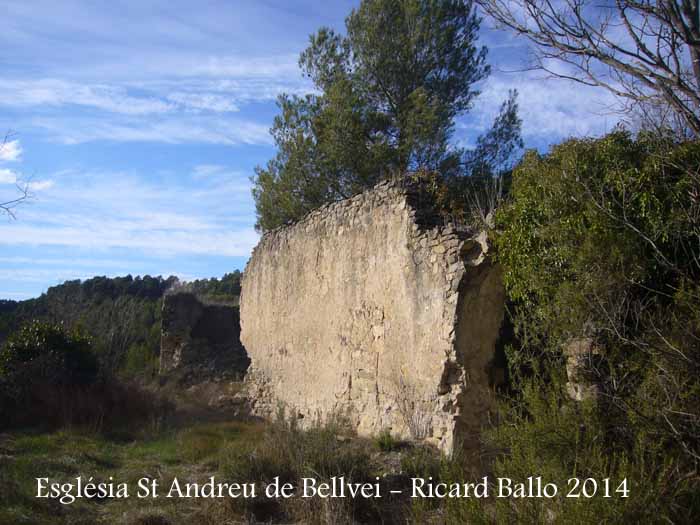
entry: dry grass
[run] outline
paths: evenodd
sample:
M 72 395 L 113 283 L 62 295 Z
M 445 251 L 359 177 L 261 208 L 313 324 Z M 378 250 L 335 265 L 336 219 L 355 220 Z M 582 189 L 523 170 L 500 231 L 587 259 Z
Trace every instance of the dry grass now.
M 105 380 L 88 386 L 64 386 L 35 383 L 20 400 L 15 402 L 12 411 L 6 411 L 4 419 L 0 424 L 0 429 L 19 428 L 39 425 L 46 430 L 58 429 L 76 426 L 93 433 L 98 432 L 106 433 L 113 432 L 121 433 L 138 428 L 150 430 L 157 429 L 172 412 L 173 405 L 164 398 L 133 384 L 122 383 L 115 380 Z
M 303 431 L 293 421 L 282 418 L 275 423 L 235 420 L 206 422 L 208 412 L 188 413 L 189 420 L 174 416 L 160 426 L 149 427 L 142 422 L 123 427 L 121 433 L 108 424 L 97 430 L 95 425 L 82 426 L 73 424 L 59 430 L 24 430 L 0 434 L 0 524 L 105 524 L 148 525 L 263 523 L 294 523 L 315 524 L 427 522 L 440 514 L 434 505 L 417 509 L 407 497 L 389 497 L 388 488 L 406 487 L 411 471 L 421 474 L 441 463 L 435 451 L 405 445 L 381 450 L 375 441 L 350 436 L 334 421 Z M 180 483 L 205 482 L 213 475 L 218 482 L 254 483 L 261 488 L 276 477 L 299 486 L 302 477 L 311 477 L 322 483 L 343 475 L 348 482 L 374 482 L 380 477 L 382 499 L 349 498 L 303 498 L 296 496 L 286 500 L 261 497 L 253 499 L 193 499 L 177 498 L 137 499 L 132 492 L 130 499 L 78 500 L 70 505 L 62 505 L 54 499 L 35 499 L 36 477 L 49 477 L 53 483 L 74 481 L 77 476 L 128 483 L 131 489 L 142 476 L 158 480 L 162 495 L 177 476 Z

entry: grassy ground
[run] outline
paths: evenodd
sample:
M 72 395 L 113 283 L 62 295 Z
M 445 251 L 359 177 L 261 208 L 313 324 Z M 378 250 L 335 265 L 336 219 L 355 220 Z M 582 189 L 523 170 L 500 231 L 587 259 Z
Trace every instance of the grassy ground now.
M 244 523 L 349 524 L 431 524 L 581 523 L 661 522 L 652 515 L 659 496 L 644 493 L 639 476 L 630 479 L 631 498 L 541 499 L 410 498 L 410 477 L 449 483 L 472 481 L 481 478 L 469 473 L 467 458 L 454 457 L 447 460 L 431 448 L 400 442 L 385 431 L 373 439 L 359 438 L 346 432 L 341 421 L 329 421 L 303 431 L 281 412 L 274 423 L 246 420 L 219 409 L 213 410 L 199 389 L 190 393 L 186 399 L 170 397 L 174 408 L 153 412 L 150 418 L 131 421 L 127 426 L 103 423 L 52 430 L 26 429 L 0 433 L 0 525 L 30 524 L 221 525 Z M 382 498 L 304 498 L 276 499 L 192 498 L 164 497 L 176 477 L 181 484 L 207 482 L 213 475 L 217 482 L 255 483 L 259 490 L 277 477 L 299 488 L 301 478 L 313 478 L 322 483 L 343 475 L 349 483 L 380 483 Z M 130 498 L 81 498 L 66 506 L 54 498 L 37 498 L 37 478 L 49 478 L 52 483 L 74 483 L 77 476 L 101 482 L 127 483 Z M 554 481 L 558 472 L 548 470 L 541 447 L 553 447 L 533 424 L 518 438 L 541 448 L 529 455 L 532 445 L 500 462 L 495 473 L 521 480 L 535 472 Z M 159 481 L 159 498 L 136 498 L 137 481 L 145 477 Z M 622 476 L 633 476 L 630 468 L 622 468 Z M 402 489 L 403 495 L 391 496 L 391 489 Z M 638 514 L 646 519 L 625 519 Z
M 405 445 L 384 434 L 373 441 L 345 435 L 338 424 L 332 422 L 304 432 L 282 417 L 276 424 L 238 419 L 188 403 L 179 403 L 177 409 L 167 417 L 143 421 L 129 428 L 112 428 L 98 432 L 91 427 L 72 427 L 49 431 L 29 429 L 0 433 L 0 524 L 101 524 L 152 525 L 252 523 L 389 523 L 424 522 L 431 508 L 414 507 L 404 498 L 325 500 L 315 498 L 278 501 L 261 498 L 255 500 L 163 498 L 175 477 L 182 483 L 195 482 L 204 483 L 213 475 L 218 482 L 254 482 L 261 487 L 277 476 L 296 484 L 304 476 L 328 481 L 332 476 L 345 476 L 352 482 L 375 482 L 380 477 L 384 494 L 392 483 L 405 483 L 407 473 L 440 472 L 440 458 L 435 452 Z M 79 475 L 85 484 L 91 476 L 97 482 L 128 483 L 130 498 L 76 499 L 72 504 L 62 504 L 55 498 L 37 498 L 37 478 L 50 478 L 51 483 L 73 483 Z M 137 480 L 144 477 L 159 480 L 159 498 L 136 499 Z
M 116 418 L 99 418 L 84 426 L 64 425 L 57 430 L 24 429 L 0 432 L 0 525 L 30 524 L 217 525 L 248 523 L 348 524 L 352 523 L 413 524 L 600 523 L 663 522 L 654 515 L 662 499 L 644 486 L 643 474 L 624 464 L 616 478 L 630 477 L 630 499 L 596 497 L 592 499 L 541 499 L 409 498 L 411 476 L 446 483 L 473 481 L 481 477 L 469 470 L 467 457 L 446 459 L 430 448 L 401 442 L 385 431 L 372 439 L 354 437 L 345 430 L 341 421 L 329 421 L 303 431 L 281 413 L 273 424 L 236 417 L 239 406 L 229 401 L 213 410 L 211 402 L 223 399 L 219 390 L 210 387 L 169 392 L 165 403 L 156 399 L 143 410 L 145 396 L 159 397 L 164 390 L 117 398 Z M 213 475 L 217 482 L 255 483 L 258 491 L 277 477 L 298 487 L 302 478 L 313 478 L 322 483 L 343 475 L 349 483 L 380 483 L 382 499 L 348 498 L 232 499 L 164 497 L 175 478 L 182 484 L 207 482 Z M 561 425 L 560 419 L 568 414 L 555 405 L 545 427 L 540 420 L 499 432 L 511 432 L 507 441 L 521 445 L 496 463 L 494 474 L 524 480 L 534 473 L 550 480 L 565 479 L 570 472 L 557 470 L 558 463 L 542 461 L 556 448 L 569 455 L 577 443 L 569 443 L 560 428 L 580 428 L 574 425 Z M 83 498 L 63 505 L 55 498 L 37 498 L 37 478 L 49 478 L 52 483 L 74 483 L 77 476 L 87 481 L 127 483 L 130 498 Z M 137 482 L 141 477 L 159 481 L 159 498 L 136 498 Z M 545 430 L 556 425 L 557 441 Z M 389 495 L 392 488 L 404 491 L 401 496 Z M 570 475 L 589 476 L 583 470 Z M 673 522 L 696 522 L 682 519 Z
M 26 431 L 0 435 L 0 524 L 125 523 L 134 524 L 181 523 L 195 523 L 195 515 L 202 514 L 201 501 L 176 498 L 136 499 L 130 494 L 130 499 L 79 499 L 69 505 L 62 505 L 54 499 L 36 499 L 37 477 L 50 477 L 52 482 L 74 482 L 76 476 L 91 477 L 104 482 L 111 476 L 116 482 L 127 482 L 130 489 L 135 488 L 138 478 L 148 477 L 160 480 L 160 486 L 168 486 L 174 477 L 188 481 L 203 481 L 212 475 L 218 475 L 220 466 L 232 449 L 251 449 L 262 434 L 262 424 L 231 421 L 199 424 L 182 428 L 140 432 L 132 436 L 105 436 L 76 429 L 42 433 Z

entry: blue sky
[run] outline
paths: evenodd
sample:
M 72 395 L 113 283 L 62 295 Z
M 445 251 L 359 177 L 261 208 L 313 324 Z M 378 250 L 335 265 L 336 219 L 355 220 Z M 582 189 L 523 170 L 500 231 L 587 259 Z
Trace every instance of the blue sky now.
M 3 52 L 0 56 L 0 129 L 16 132 L 0 154 L 0 202 L 12 194 L 15 181 L 28 181 L 35 198 L 17 210 L 17 220 L 0 217 L 0 299 L 30 298 L 65 280 L 101 275 L 177 275 L 183 279 L 217 276 L 242 268 L 258 238 L 253 227 L 255 219 L 249 179 L 256 165 L 264 164 L 275 152 L 268 131 L 276 111 L 275 98 L 280 92 L 305 93 L 312 88 L 300 75 L 296 60 L 312 32 L 324 24 L 342 30 L 344 17 L 359 2 L 342 0 L 158 1 L 123 0 L 119 2 L 4 0 L 0 28 Z M 525 43 L 484 23 L 482 34 L 494 72 L 482 86 L 472 114 L 458 120 L 454 142 L 467 146 L 490 124 L 509 88 L 518 88 L 526 145 L 542 149 L 566 137 L 604 133 L 612 128 L 617 120 L 608 110 L 613 101 L 607 94 L 563 81 L 542 78 L 542 74 L 517 72 L 528 58 Z

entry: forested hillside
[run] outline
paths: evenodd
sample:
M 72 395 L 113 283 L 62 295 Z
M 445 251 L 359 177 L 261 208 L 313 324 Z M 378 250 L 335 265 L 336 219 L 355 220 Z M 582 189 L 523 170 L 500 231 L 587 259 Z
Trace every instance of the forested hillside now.
M 127 276 L 114 278 L 96 277 L 84 281 L 74 280 L 50 288 L 40 297 L 24 301 L 0 300 L 0 345 L 12 333 L 33 319 L 64 323 L 70 328 L 79 330 L 92 338 L 103 369 L 128 375 L 143 374 L 150 375 L 155 371 L 159 352 L 162 297 L 167 290 L 176 287 L 184 287 L 207 300 L 235 302 L 240 292 L 240 271 L 226 274 L 221 278 L 203 279 L 181 284 L 176 277 Z

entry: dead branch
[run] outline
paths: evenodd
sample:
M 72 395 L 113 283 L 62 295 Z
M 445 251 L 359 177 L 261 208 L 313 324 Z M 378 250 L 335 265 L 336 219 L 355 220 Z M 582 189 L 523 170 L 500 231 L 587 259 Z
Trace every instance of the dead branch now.
M 15 208 L 31 198 L 30 190 L 30 186 L 28 182 L 21 183 L 19 182 L 15 182 L 15 186 L 18 192 L 16 197 L 4 202 L 0 202 L 0 212 L 5 214 L 12 219 L 16 219 L 14 211 Z M 0 145 L 0 154 L 15 135 L 13 131 L 8 131 L 5 135 L 1 144 Z
M 669 118 L 664 112 L 670 112 L 677 116 L 696 138 L 700 135 L 700 12 L 697 0 L 616 0 L 603 4 L 589 0 L 477 0 L 483 9 L 502 27 L 508 28 L 532 42 L 535 49 L 533 68 L 541 70 L 552 76 L 606 89 L 632 105 L 625 108 L 642 107 L 643 116 L 650 118 L 652 111 L 660 111 L 665 120 Z M 565 65 L 563 70 L 556 64 Z

